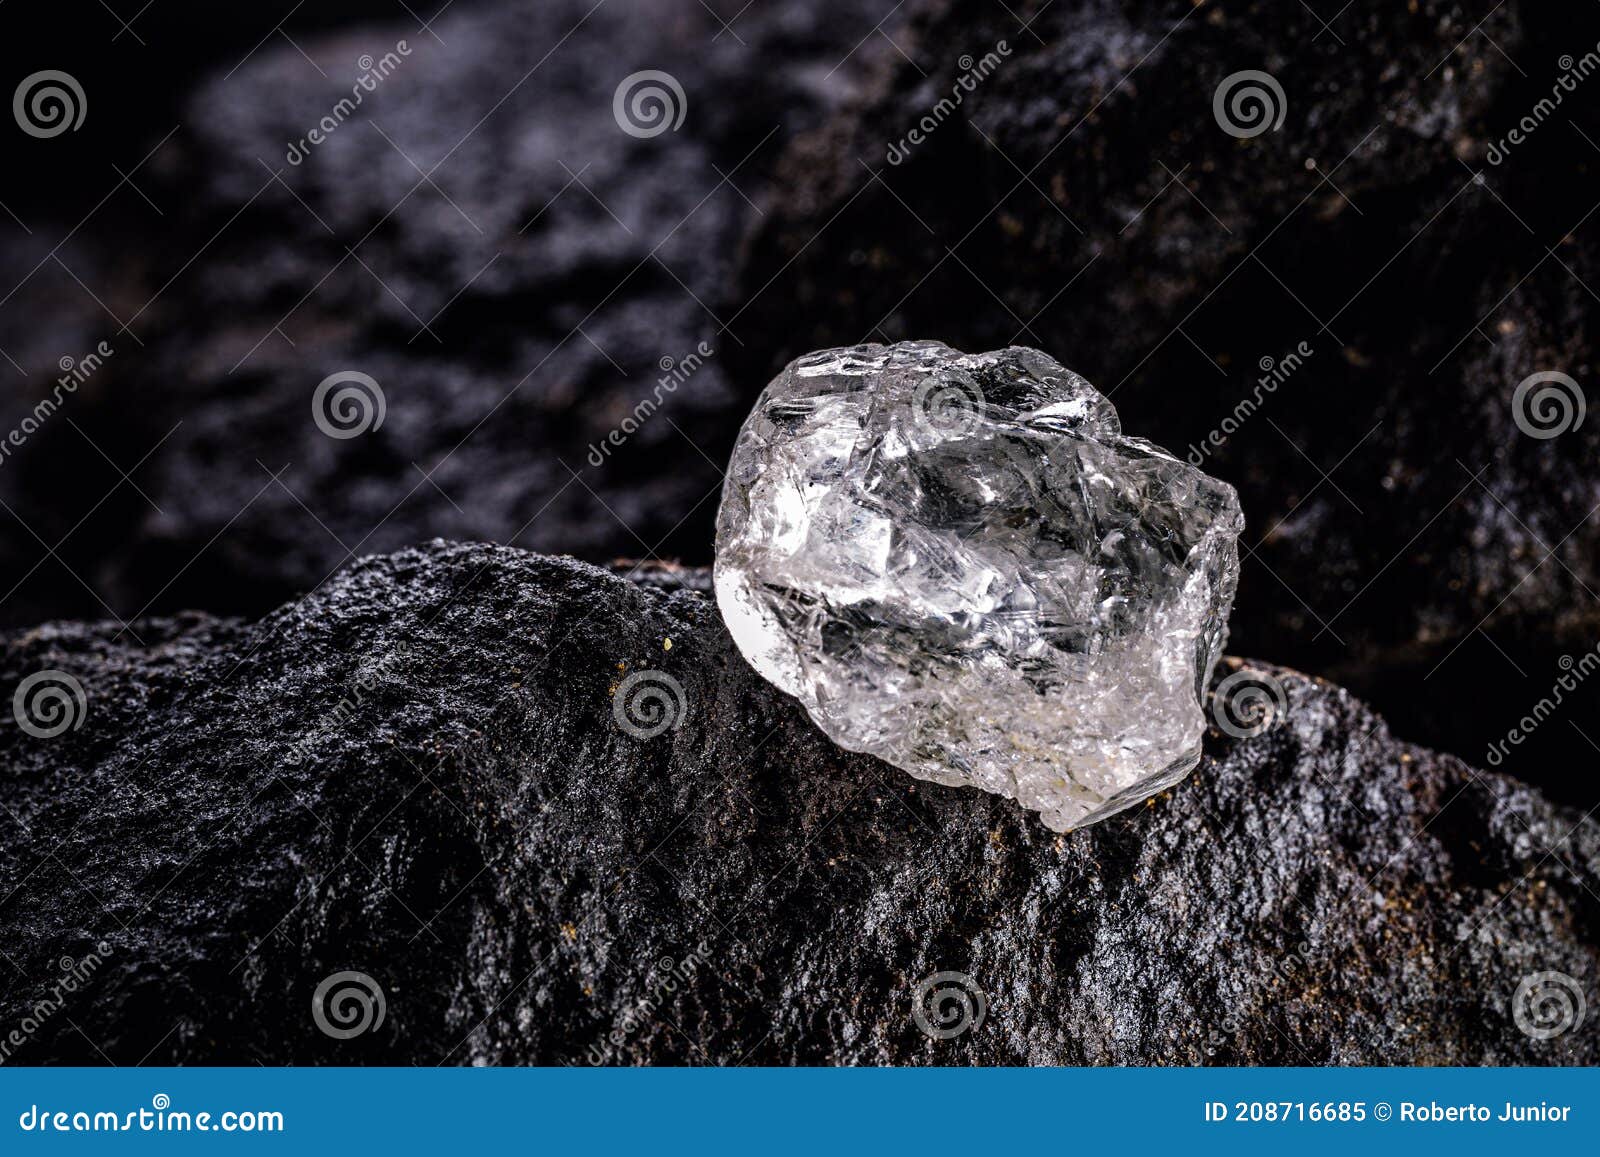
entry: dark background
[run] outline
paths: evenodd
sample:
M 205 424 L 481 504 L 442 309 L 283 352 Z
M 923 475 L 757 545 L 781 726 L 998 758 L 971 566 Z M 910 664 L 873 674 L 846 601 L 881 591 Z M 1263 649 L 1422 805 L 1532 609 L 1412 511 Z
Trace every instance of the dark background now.
M 137 618 L 191 608 L 252 617 L 315 587 L 354 557 L 436 537 L 486 539 L 595 560 L 649 557 L 708 563 L 721 466 L 750 402 L 786 359 L 824 345 L 933 336 L 965 350 L 1026 343 L 1047 350 L 1110 393 L 1128 429 L 1185 453 L 1251 393 L 1261 363 L 1307 343 L 1315 352 L 1207 462 L 1239 489 L 1249 523 L 1230 650 L 1323 675 L 1374 701 L 1398 732 L 1476 763 L 1598 642 L 1596 418 L 1547 441 L 1526 436 L 1512 418 L 1515 386 L 1534 371 L 1564 371 L 1591 400 L 1600 267 L 1600 77 L 1586 78 L 1496 165 L 1487 154 L 1600 40 L 1600 6 L 1474 3 L 863 2 L 354 3 L 218 6 L 163 0 L 70 5 L 11 0 L 0 11 L 6 92 L 40 68 L 71 72 L 87 94 L 81 129 L 38 141 L 8 120 L 0 205 L 0 429 L 15 429 L 60 371 L 106 340 L 114 355 L 0 466 L 0 617 L 16 630 L 54 618 Z M 1503 765 L 1584 810 L 1595 804 L 1599 688 L 1587 685 Z M 348 441 L 327 437 L 312 420 L 311 395 L 322 378 L 347 369 L 372 375 L 387 399 L 384 425 Z M 687 94 L 682 127 L 644 140 L 620 131 L 611 104 L 621 79 L 644 68 L 671 72 Z M 1282 127 L 1248 140 L 1221 131 L 1211 101 L 1221 79 L 1244 68 L 1271 72 L 1287 95 Z M 284 152 L 351 90 L 364 52 L 378 57 L 405 39 L 412 54 L 302 165 Z M 978 58 L 1005 40 L 1011 53 L 901 165 L 885 155 Z M 717 352 L 598 467 L 589 453 L 700 341 Z

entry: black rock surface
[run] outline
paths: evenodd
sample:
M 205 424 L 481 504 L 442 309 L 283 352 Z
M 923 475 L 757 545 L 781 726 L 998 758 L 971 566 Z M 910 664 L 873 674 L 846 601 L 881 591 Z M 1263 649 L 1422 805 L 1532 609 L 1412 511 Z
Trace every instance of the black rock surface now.
M 5 1053 L 21 1062 L 450 1063 L 1594 1063 L 1600 1056 L 1594 1021 L 1542 1042 L 1517 1028 L 1510 1009 L 1517 985 L 1535 972 L 1560 971 L 1590 986 L 1600 964 L 1600 829 L 1521 784 L 1394 740 L 1384 723 L 1342 689 L 1277 668 L 1251 667 L 1285 689 L 1288 710 L 1271 729 L 1243 741 L 1213 731 L 1196 774 L 1142 808 L 1063 837 L 1000 797 L 930 785 L 835 747 L 738 657 L 698 576 L 653 567 L 641 583 L 581 563 L 494 546 L 438 544 L 359 561 L 318 591 L 255 622 L 192 614 L 134 623 L 141 643 L 115 625 L 46 625 L 5 639 L 0 690 L 44 669 L 68 672 L 85 690 L 80 726 L 48 739 L 0 726 L 0 947 L 0 1033 L 32 1024 Z M 325 1036 L 311 1014 L 318 982 L 346 969 L 368 974 L 385 992 L 384 1021 L 350 1040 Z M 912 1019 L 913 988 L 937 972 L 963 972 L 984 998 L 984 1019 L 948 1041 L 929 1038 Z M 614 694 L 639 672 L 667 674 L 683 689 L 675 727 L 643 740 L 617 726 Z M 86 979 L 41 1008 L 64 969 Z

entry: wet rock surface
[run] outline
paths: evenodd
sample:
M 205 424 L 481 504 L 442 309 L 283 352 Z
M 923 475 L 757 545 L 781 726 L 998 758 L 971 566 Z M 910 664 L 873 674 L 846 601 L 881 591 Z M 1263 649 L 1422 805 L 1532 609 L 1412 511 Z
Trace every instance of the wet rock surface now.
M 1282 683 L 1288 707 L 1274 727 L 1247 739 L 1212 731 L 1196 774 L 1142 808 L 1061 837 L 998 796 L 913 782 L 868 757 L 841 752 L 737 656 L 697 573 L 652 566 L 641 583 L 582 564 L 501 547 L 439 544 L 357 562 L 318 591 L 253 622 L 191 614 L 133 624 L 44 625 L 6 638 L 0 688 L 46 668 L 70 673 L 85 690 L 79 725 L 49 739 L 1 728 L 0 1027 L 29 1019 L 66 960 L 99 964 L 12 1052 L 18 1062 L 455 1063 L 817 1062 L 998 1063 L 1595 1063 L 1593 1024 L 1539 1042 L 1516 1027 L 1510 1005 L 1519 981 L 1540 970 L 1592 979 L 1600 962 L 1600 832 L 1529 788 L 1393 739 L 1384 723 L 1343 690 L 1280 668 L 1243 665 Z M 311 1013 L 318 982 L 347 969 L 369 975 L 386 997 L 384 1022 L 349 1040 L 326 1036 Z M 984 996 L 984 1019 L 949 1039 L 930 1039 L 911 1014 L 914 989 L 936 972 L 962 972 Z M 675 699 L 668 725 L 644 739 L 615 702 L 627 678 L 646 672 Z

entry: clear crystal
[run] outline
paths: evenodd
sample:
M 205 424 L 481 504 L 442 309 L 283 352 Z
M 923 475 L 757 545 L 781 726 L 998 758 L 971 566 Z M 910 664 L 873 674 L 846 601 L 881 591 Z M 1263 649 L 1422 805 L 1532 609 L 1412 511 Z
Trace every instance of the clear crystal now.
M 1059 832 L 1102 819 L 1177 782 L 1199 762 L 1204 688 L 1221 650 L 1238 575 L 1237 538 L 1244 525 L 1234 489 L 1147 441 L 1124 436 L 1114 407 L 1083 378 L 1029 347 L 966 356 L 936 341 L 818 351 L 790 363 L 766 388 L 738 436 L 718 517 L 715 586 L 719 607 L 737 646 L 759 674 L 800 700 L 818 726 L 845 749 L 871 753 L 921 779 L 977 787 L 1016 799 Z

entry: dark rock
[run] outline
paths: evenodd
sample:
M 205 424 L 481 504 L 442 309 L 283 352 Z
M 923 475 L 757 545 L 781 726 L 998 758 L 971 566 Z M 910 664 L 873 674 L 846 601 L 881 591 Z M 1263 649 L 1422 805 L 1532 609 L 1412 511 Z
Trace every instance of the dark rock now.
M 152 152 L 135 176 L 141 196 L 125 190 L 76 234 L 58 269 L 42 240 L 25 239 L 0 255 L 0 275 L 24 285 L 0 313 L 0 346 L 21 359 L 0 436 L 48 392 L 60 355 L 78 358 L 103 337 L 115 353 L 0 470 L 0 567 L 22 581 L 0 599 L 0 621 L 22 626 L 47 617 L 130 617 L 192 608 L 259 615 L 358 555 L 444 536 L 487 539 L 599 558 L 650 551 L 707 557 L 720 466 L 699 448 L 736 429 L 746 409 L 723 364 L 738 245 L 771 188 L 771 165 L 792 133 L 819 123 L 850 95 L 857 66 L 893 49 L 869 32 L 884 14 L 839 0 L 722 12 L 694 0 L 527 0 L 508 4 L 455 4 L 424 31 L 391 3 L 392 23 L 294 29 L 291 44 L 264 27 L 234 55 L 223 41 L 204 47 L 215 68 L 173 118 L 149 109 L 144 139 L 114 154 L 123 172 Z M 647 140 L 627 135 L 613 117 L 613 94 L 626 76 L 647 69 L 672 73 L 687 98 L 682 128 Z M 386 396 L 384 424 L 357 439 L 332 440 L 313 422 L 313 390 L 340 370 L 370 374 Z M 397 61 L 349 110 L 362 59 Z M 619 447 L 605 443 L 643 401 L 661 404 Z M 98 183 L 114 181 L 103 151 L 92 156 Z M 102 77 L 91 93 L 97 110 L 116 88 Z M 664 390 L 664 358 L 685 371 Z M 321 144 L 306 136 L 327 118 Z
M 1343 690 L 1280 668 L 1254 668 L 1286 690 L 1287 715 L 1253 740 L 1213 733 L 1198 772 L 1145 807 L 1060 838 L 1005 799 L 926 784 L 835 747 L 738 657 L 711 602 L 657 570 L 649 586 L 576 562 L 501 547 L 435 544 L 357 563 L 316 592 L 255 622 L 190 615 L 134 623 L 142 644 L 114 625 L 49 624 L 6 641 L 0 691 L 44 668 L 71 673 L 87 694 L 81 726 L 48 740 L 0 728 L 0 942 L 9 979 L 0 990 L 0 1030 L 38 1020 L 8 1055 L 27 1063 L 905 1062 L 914 1063 L 1595 1063 L 1600 1053 L 1592 1026 L 1539 1043 L 1514 1027 L 1509 1002 L 1524 976 L 1553 969 L 1590 983 L 1600 962 L 1600 832 L 1529 788 L 1392 739 L 1385 724 Z M 323 1035 L 310 1013 L 317 983 L 342 969 L 368 973 L 386 993 L 384 1023 L 349 1041 Z M 988 1000 L 982 1024 L 947 1042 L 927 1038 L 911 1019 L 913 986 L 938 971 L 965 972 Z M 681 684 L 685 706 L 676 728 L 642 741 L 616 726 L 612 697 L 623 677 L 659 671 Z M 64 957 L 93 974 L 39 1017 Z
M 732 365 L 751 391 L 796 353 L 854 342 L 934 337 L 966 350 L 1034 344 L 1090 378 L 1141 433 L 1182 453 L 1194 447 L 1210 471 L 1237 486 L 1249 523 L 1233 646 L 1330 677 L 1372 699 L 1401 733 L 1483 763 L 1490 748 L 1600 635 L 1600 425 L 1593 419 L 1548 442 L 1525 436 L 1513 421 L 1513 390 L 1536 370 L 1569 373 L 1594 412 L 1600 290 L 1600 102 L 1584 80 L 1550 98 L 1561 73 L 1600 42 L 1600 11 L 1512 1 L 1486 12 L 1454 3 L 1357 1 L 1334 12 L 1291 3 L 929 1 L 916 6 L 904 44 L 869 100 L 795 142 L 780 165 L 779 199 L 749 245 Z M 1600 734 L 1562 721 L 1512 751 L 1505 766 L 1585 809 L 1600 801 L 1591 768 Z M 1218 127 L 1212 97 L 1224 78 L 1246 68 L 1271 72 L 1286 93 L 1283 127 L 1243 141 Z M 956 80 L 1003 41 L 1010 52 L 967 92 Z M 1262 390 L 1262 358 L 1282 368 L 1303 341 L 1311 352 L 1292 373 Z M 937 126 L 896 165 L 889 152 L 929 115 Z M 1600 713 L 1599 684 L 1583 689 L 1573 720 Z M 1540 122 L 1521 145 L 1503 142 L 1530 115 Z

